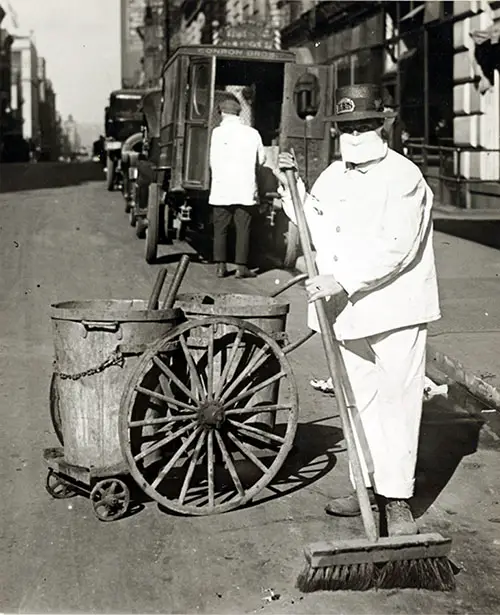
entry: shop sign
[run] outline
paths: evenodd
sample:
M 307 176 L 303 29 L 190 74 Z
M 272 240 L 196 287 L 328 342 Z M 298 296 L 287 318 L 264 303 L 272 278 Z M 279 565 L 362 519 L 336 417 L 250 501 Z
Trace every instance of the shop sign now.
M 248 22 L 244 24 L 228 25 L 221 28 L 219 32 L 219 37 L 218 45 L 226 47 L 244 47 L 270 49 L 274 49 L 274 30 L 263 23 L 254 23 Z

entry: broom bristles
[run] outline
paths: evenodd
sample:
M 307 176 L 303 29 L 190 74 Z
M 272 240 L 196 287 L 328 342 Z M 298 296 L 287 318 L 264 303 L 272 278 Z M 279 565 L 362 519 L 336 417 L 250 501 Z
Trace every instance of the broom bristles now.
M 434 591 L 451 591 L 455 589 L 455 574 L 453 566 L 447 557 L 439 557 L 392 561 L 381 564 L 368 563 L 362 564 L 350 564 L 315 567 L 307 563 L 297 579 L 297 588 L 304 593 L 324 590 L 329 591 L 349 590 L 364 591 L 371 589 L 388 589 L 401 588 L 424 589 Z

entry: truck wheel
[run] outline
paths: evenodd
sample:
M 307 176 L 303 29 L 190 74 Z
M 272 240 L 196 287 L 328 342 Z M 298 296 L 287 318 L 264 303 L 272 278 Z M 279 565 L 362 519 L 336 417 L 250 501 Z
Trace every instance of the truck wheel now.
M 157 249 L 159 241 L 160 212 L 159 193 L 159 189 L 157 183 L 153 183 L 149 185 L 148 194 L 148 201 L 146 238 L 145 247 L 145 259 L 148 264 L 152 264 L 156 262 L 157 254 Z
M 116 169 L 116 165 L 112 158 L 108 156 L 107 158 L 106 171 L 106 182 L 108 191 L 113 191 L 115 182 Z

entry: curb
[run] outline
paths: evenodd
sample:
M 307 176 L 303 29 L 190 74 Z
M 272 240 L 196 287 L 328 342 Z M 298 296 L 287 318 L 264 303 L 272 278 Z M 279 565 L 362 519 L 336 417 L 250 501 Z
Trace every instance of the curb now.
M 427 362 L 444 374 L 452 379 L 457 383 L 465 387 L 469 393 L 489 407 L 500 411 L 500 390 L 484 380 L 457 360 L 438 350 L 433 345 L 427 344 Z
M 464 387 L 468 390 L 470 394 L 489 407 L 500 411 L 500 389 L 487 382 L 454 358 L 436 349 L 433 345 L 428 343 L 427 346 L 427 364 L 435 368 L 445 375 Z M 302 256 L 297 259 L 295 268 L 302 273 L 306 272 L 304 257 Z

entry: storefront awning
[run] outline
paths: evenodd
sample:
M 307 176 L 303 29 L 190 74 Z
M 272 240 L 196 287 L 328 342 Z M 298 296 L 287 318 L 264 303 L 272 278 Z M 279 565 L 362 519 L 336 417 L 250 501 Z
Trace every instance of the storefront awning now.
M 473 31 L 470 35 L 474 42 L 478 45 L 480 45 L 488 41 L 495 45 L 500 42 L 500 24 L 495 24 L 484 30 L 477 30 Z

